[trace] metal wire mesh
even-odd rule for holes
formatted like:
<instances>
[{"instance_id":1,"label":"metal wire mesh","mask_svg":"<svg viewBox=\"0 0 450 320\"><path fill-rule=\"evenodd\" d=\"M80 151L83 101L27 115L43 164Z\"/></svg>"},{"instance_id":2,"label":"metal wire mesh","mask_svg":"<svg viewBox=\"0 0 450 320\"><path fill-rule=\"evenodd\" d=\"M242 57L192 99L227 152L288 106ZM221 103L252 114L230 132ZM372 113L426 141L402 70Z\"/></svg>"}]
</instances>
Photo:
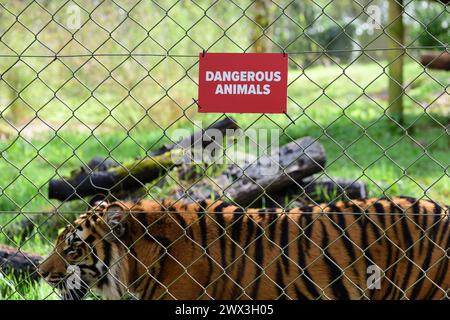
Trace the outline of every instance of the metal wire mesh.
<instances>
[{"instance_id":1,"label":"metal wire mesh","mask_svg":"<svg viewBox=\"0 0 450 320\"><path fill-rule=\"evenodd\" d=\"M254 228L246 244L231 234L237 224L200 216L186 227L172 214L166 213L150 224L132 220L147 231L126 245L127 249L112 263L105 263L105 250L91 249L88 255L107 266L104 275L88 285L88 297L100 299L105 296L89 290L106 279L120 288L118 298L143 298L136 294L144 279L150 278L146 289L158 291L151 298L177 298L180 291L176 281L187 278L202 288L202 294L193 298L221 298L220 292L238 288L233 298L259 298L255 291L261 284L275 288L271 298L301 298L300 292L293 294L296 282L319 293L312 298L340 298L335 286L353 287L357 293L346 298L374 298L377 291L350 275L355 269L369 278L372 274L360 260L376 261L370 248L382 243L385 252L398 249L400 253L381 271L382 285L399 290L399 294L385 297L403 299L419 295L414 288L423 287L449 298L449 275L437 281L434 267L445 271L449 258L448 197L450 193L449 167L449 112L448 73L439 69L448 68L448 36L449 6L443 1L356 1L180 0L86 1L0 1L0 254L0 298L5 299L39 299L76 298L75 293L65 294L41 280L34 267L42 259L27 252L47 255L54 249L57 232L87 210L103 208L103 201L91 201L93 194L81 194L77 188L65 200L49 194L52 181L60 181L66 188L70 179L95 185L93 175L126 172L107 186L97 185L94 192L104 194L107 202L172 199L181 203L204 203L203 199L226 200L241 209L277 207L280 213L264 209L259 213L277 216L264 225L252 215L246 223ZM198 53L203 52L283 52L289 55L288 115L249 115L197 114ZM403 195L442 204L438 212L416 209L422 220L401 213L416 206L378 212L395 222L389 226L379 225L379 213L372 219L369 208L362 208L363 213L334 211L336 201L358 198L392 198ZM161 280L160 265L164 259L142 262L134 248L149 235L159 246L153 254L171 258L173 269L182 271L168 283ZM212 142L220 150L210 160L178 164L169 159L182 148L191 160L191 144L199 140ZM179 143L180 139L222 122L241 129L243 150L234 131L233 139L212 139L210 132ZM227 247L238 247L240 258L255 267L240 282L235 261L224 263L213 254ZM168 244L151 233L154 225L173 223L184 231ZM310 208L321 203L329 204L326 215L311 215L305 226L292 210L297 207ZM135 259L136 268L145 269L137 279L127 283L118 270L125 259ZM184 250L202 253L188 263L178 261L173 248L187 239L193 244ZM206 284L189 272L207 255L212 278ZM295 238L271 238L272 226L280 229L284 221L300 233ZM347 252L353 248L359 254L345 266L330 257L332 249ZM219 229L217 238L206 246L200 239L202 220L211 228ZM301 250L291 257L293 244L307 241L308 263L298 263ZM406 247L399 242L408 241L406 233L395 239L396 223L417 232ZM362 246L354 236L356 225L373 241ZM150 163L158 173L150 179L143 177L140 168ZM268 155L277 172L265 173L262 159ZM271 252L273 260L262 265L257 256L266 250ZM307 230L319 230L325 223L323 234L335 235L327 241ZM78 261L65 275L82 277ZM282 264L298 270L294 277L287 271L274 271ZM412 266L412 272L401 268L404 259ZM123 238L114 233L115 224L110 233L125 246ZM322 258L329 265L330 270L320 270ZM252 185L256 193L246 194L245 185ZM345 214L357 216L353 222L341 218ZM424 224L433 213L437 218L431 225Z\"/></svg>"}]
</instances>

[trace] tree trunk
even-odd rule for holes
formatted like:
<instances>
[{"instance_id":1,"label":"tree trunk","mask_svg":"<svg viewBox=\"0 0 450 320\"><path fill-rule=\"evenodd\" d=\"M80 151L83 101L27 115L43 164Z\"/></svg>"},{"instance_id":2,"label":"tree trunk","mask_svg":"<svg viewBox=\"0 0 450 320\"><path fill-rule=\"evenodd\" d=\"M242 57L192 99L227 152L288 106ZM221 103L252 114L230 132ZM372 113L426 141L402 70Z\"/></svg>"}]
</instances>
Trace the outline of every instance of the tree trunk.
<instances>
[{"instance_id":1,"label":"tree trunk","mask_svg":"<svg viewBox=\"0 0 450 320\"><path fill-rule=\"evenodd\" d=\"M404 44L403 5L403 0L389 0L389 10L388 14L389 20L389 26L387 30L387 33L389 37L389 41L388 62L390 63L389 68L389 102L388 111L390 115L394 120L403 125L404 121L403 106L403 96L404 92L403 83L403 76Z\"/></svg>"}]
</instances>

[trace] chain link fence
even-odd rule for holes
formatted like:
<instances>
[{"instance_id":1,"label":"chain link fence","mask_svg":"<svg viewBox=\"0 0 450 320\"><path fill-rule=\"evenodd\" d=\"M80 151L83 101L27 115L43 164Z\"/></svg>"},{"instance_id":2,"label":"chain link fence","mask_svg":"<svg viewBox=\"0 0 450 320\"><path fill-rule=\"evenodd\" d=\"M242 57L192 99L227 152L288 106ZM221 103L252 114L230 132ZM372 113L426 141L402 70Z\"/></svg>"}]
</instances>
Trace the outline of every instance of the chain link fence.
<instances>
[{"instance_id":1,"label":"chain link fence","mask_svg":"<svg viewBox=\"0 0 450 320\"><path fill-rule=\"evenodd\" d=\"M450 190L449 169L449 7L446 1L350 0L346 1L192 0L88 1L0 0L0 299L153 298L236 298L381 299L449 298L450 281L448 273L450 231L447 218ZM282 52L289 56L288 114L201 114L197 112L198 66L200 52ZM111 229L94 243L83 233L89 219L96 218ZM129 205L145 206L153 213L141 218ZM63 242L56 246L56 238L68 224L76 227L63 230ZM90 209L91 213L74 224L76 218ZM35 266L52 260L39 273ZM252 212L245 218L236 218L246 211ZM218 204L221 199L234 207ZM105 204L119 201L120 207ZM158 206L143 199L163 204Z\"/></svg>"}]
</instances>

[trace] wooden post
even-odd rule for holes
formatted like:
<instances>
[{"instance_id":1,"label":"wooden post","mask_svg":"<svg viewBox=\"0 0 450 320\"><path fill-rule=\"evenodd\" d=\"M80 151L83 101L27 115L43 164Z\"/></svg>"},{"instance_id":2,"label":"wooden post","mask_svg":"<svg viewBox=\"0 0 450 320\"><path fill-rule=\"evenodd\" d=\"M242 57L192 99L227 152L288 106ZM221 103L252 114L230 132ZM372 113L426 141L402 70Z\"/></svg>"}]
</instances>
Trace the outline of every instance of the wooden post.
<instances>
[{"instance_id":1,"label":"wooden post","mask_svg":"<svg viewBox=\"0 0 450 320\"><path fill-rule=\"evenodd\" d=\"M403 9L404 9L403 0L389 0L389 8L388 12L389 26L387 32L390 38L389 43L388 60L390 64L389 67L389 104L388 111L392 118L401 124L404 124L403 105L403 93L404 95L403 80L404 40Z\"/></svg>"},{"instance_id":2,"label":"wooden post","mask_svg":"<svg viewBox=\"0 0 450 320\"><path fill-rule=\"evenodd\" d=\"M254 51L259 53L262 52L268 52L268 40L266 36L260 34L260 29L263 33L267 27L269 23L269 6L267 0L255 0L255 9L254 22L256 23L253 27L253 33L252 38Z\"/></svg>"}]
</instances>

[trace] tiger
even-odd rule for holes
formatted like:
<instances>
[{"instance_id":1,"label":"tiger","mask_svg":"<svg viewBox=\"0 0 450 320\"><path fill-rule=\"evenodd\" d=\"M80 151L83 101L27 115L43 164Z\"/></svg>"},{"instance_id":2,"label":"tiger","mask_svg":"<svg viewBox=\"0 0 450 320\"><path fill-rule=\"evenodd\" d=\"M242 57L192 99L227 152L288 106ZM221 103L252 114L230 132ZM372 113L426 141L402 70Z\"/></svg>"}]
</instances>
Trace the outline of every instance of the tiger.
<instances>
[{"instance_id":1,"label":"tiger","mask_svg":"<svg viewBox=\"0 0 450 320\"><path fill-rule=\"evenodd\" d=\"M443 206L429 200L404 197L356 199L326 204L309 205L291 209L248 209L218 200L204 200L198 203L183 203L173 200L154 200L102 202L82 215L59 234L53 252L38 266L38 272L51 285L58 288L63 299L83 299L90 290L104 299L201 299L250 300L292 299L299 300L324 299L354 300L363 299L385 300L414 299L448 299L450 295L449 249L450 235L448 206ZM67 281L75 275L71 266L78 267L79 287L69 286Z\"/></svg>"}]
</instances>

